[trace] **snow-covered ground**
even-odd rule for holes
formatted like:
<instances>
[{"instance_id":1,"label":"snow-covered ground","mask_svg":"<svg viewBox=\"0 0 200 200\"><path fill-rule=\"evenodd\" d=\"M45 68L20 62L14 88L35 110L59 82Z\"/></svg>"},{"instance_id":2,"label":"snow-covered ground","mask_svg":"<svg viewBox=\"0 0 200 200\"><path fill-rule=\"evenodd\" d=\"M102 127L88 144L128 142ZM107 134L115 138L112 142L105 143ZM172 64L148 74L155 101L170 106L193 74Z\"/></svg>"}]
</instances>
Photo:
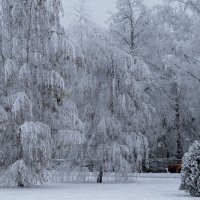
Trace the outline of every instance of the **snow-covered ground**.
<instances>
[{"instance_id":1,"label":"snow-covered ground","mask_svg":"<svg viewBox=\"0 0 200 200\"><path fill-rule=\"evenodd\" d=\"M179 191L178 189L180 182L179 178L163 178L154 177L150 178L146 177L140 177L135 183L131 184L53 184L46 186L35 188L27 189L23 189L13 188L9 189L1 188L0 191L0 200L188 200L197 199L191 197L183 191Z\"/></svg>"}]
</instances>

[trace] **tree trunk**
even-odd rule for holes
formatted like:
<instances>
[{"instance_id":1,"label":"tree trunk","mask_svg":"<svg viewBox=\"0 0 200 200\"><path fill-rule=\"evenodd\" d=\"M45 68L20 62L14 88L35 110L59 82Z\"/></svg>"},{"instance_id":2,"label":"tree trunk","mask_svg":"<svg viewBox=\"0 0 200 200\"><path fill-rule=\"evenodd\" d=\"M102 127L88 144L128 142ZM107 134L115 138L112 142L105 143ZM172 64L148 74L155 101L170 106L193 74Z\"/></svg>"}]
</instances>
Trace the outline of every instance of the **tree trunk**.
<instances>
[{"instance_id":1,"label":"tree trunk","mask_svg":"<svg viewBox=\"0 0 200 200\"><path fill-rule=\"evenodd\" d=\"M102 183L103 173L103 167L100 167L99 174L97 179L97 183Z\"/></svg>"},{"instance_id":2,"label":"tree trunk","mask_svg":"<svg viewBox=\"0 0 200 200\"><path fill-rule=\"evenodd\" d=\"M23 180L22 182L22 177L20 172L18 172L17 179L17 186L20 187L24 187Z\"/></svg>"},{"instance_id":3,"label":"tree trunk","mask_svg":"<svg viewBox=\"0 0 200 200\"><path fill-rule=\"evenodd\" d=\"M175 108L176 114L176 124L177 140L177 158L180 159L182 157L181 154L182 153L181 140L180 123L180 114L179 101L179 97L176 101L176 110Z\"/></svg>"}]
</instances>

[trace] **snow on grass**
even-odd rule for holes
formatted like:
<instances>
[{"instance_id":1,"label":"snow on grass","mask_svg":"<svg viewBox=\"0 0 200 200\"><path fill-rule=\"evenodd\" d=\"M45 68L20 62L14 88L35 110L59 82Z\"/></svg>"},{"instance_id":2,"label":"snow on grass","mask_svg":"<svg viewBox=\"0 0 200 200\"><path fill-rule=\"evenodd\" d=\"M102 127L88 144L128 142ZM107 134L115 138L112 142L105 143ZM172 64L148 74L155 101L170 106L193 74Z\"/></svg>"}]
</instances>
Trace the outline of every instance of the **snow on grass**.
<instances>
[{"instance_id":1,"label":"snow on grass","mask_svg":"<svg viewBox=\"0 0 200 200\"><path fill-rule=\"evenodd\" d=\"M3 200L188 200L197 199L191 197L183 191L178 190L180 183L180 178L156 178L154 175L154 178L143 177L139 177L135 183L131 184L51 184L46 186L27 189L12 188L8 189L2 188L0 190L0 199Z\"/></svg>"}]
</instances>

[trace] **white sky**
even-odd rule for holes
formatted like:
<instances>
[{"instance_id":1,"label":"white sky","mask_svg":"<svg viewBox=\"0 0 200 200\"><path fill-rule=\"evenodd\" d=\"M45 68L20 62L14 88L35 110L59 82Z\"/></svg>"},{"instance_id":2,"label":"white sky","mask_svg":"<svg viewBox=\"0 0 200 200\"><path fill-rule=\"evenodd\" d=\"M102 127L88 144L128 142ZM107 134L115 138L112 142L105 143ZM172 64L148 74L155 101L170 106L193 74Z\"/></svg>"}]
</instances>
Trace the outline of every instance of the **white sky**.
<instances>
[{"instance_id":1,"label":"white sky","mask_svg":"<svg viewBox=\"0 0 200 200\"><path fill-rule=\"evenodd\" d=\"M98 24L102 26L105 26L105 22L108 18L109 17L108 12L111 11L115 11L115 4L116 0L88 0L88 7L92 14L91 14L94 21ZM64 26L69 22L70 14L72 11L74 6L77 1L78 0L61 0L63 1L63 5L65 12L65 16L62 20ZM162 0L144 0L145 2L148 6L152 6L156 4L161 3Z\"/></svg>"}]
</instances>

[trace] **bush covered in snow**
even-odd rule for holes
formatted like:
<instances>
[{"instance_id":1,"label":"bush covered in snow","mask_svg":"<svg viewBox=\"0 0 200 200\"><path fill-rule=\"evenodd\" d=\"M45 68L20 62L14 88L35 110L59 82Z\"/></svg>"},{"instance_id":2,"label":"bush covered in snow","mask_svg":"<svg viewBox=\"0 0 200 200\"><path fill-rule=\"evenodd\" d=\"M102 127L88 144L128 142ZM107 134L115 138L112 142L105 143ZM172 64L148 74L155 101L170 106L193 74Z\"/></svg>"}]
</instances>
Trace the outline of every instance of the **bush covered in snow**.
<instances>
[{"instance_id":1,"label":"bush covered in snow","mask_svg":"<svg viewBox=\"0 0 200 200\"><path fill-rule=\"evenodd\" d=\"M182 182L180 188L181 190L185 190L191 194L192 196L196 196L200 197L200 143L199 141L195 141L193 145L190 147L189 152L185 154L183 158L182 173Z\"/></svg>"},{"instance_id":2,"label":"bush covered in snow","mask_svg":"<svg viewBox=\"0 0 200 200\"><path fill-rule=\"evenodd\" d=\"M17 136L17 150L16 154L17 160L12 164L8 168L3 176L0 180L0 183L3 185L15 186L16 185L22 187L28 187L34 184L40 184L44 183L47 179L47 174L46 170L48 169L51 158L51 138L50 129L47 125L37 122L36 123L30 122L25 122L19 129Z\"/></svg>"}]
</instances>

